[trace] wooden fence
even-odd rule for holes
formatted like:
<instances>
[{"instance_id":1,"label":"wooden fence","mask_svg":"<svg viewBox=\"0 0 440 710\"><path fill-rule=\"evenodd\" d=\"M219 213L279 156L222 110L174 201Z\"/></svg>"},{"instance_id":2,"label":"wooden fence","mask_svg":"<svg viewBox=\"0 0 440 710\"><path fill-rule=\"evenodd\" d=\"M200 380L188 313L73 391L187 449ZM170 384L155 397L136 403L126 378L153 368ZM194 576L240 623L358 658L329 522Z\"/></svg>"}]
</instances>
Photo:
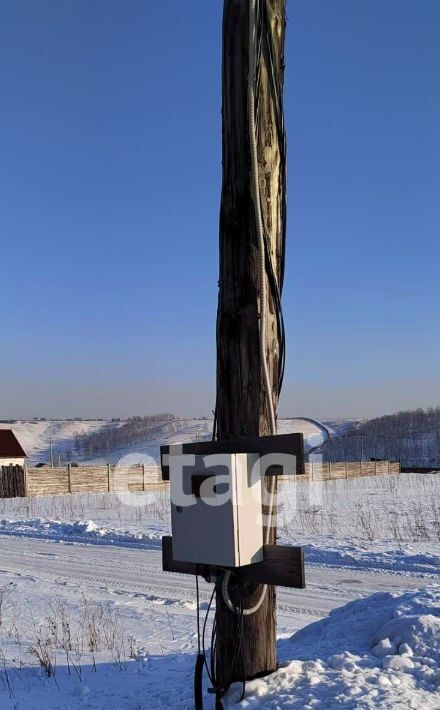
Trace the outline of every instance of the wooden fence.
<instances>
[{"instance_id":1,"label":"wooden fence","mask_svg":"<svg viewBox=\"0 0 440 710\"><path fill-rule=\"evenodd\" d=\"M401 473L400 463L387 461L376 461L372 462L362 461L357 462L309 462L305 464L305 474L304 478L308 480L318 481L338 479L347 479L368 476L381 476Z\"/></svg>"},{"instance_id":2,"label":"wooden fence","mask_svg":"<svg viewBox=\"0 0 440 710\"><path fill-rule=\"evenodd\" d=\"M18 465L9 465L7 466L0 466L0 498L24 497L26 495L25 478L25 473L24 468Z\"/></svg>"},{"instance_id":3,"label":"wooden fence","mask_svg":"<svg viewBox=\"0 0 440 710\"><path fill-rule=\"evenodd\" d=\"M0 468L0 497L45 496L60 494L92 492L138 492L165 489L170 484L162 481L160 467L138 465L125 467L106 465L108 466L57 467L28 468L25 472L20 466L4 466ZM380 476L400 473L400 464L387 461L378 461L374 462L339 462L333 463L309 462L305 463L305 475L296 477L298 481L321 481L339 479L349 479L364 476ZM293 476L286 476L284 480L292 480Z\"/></svg>"},{"instance_id":4,"label":"wooden fence","mask_svg":"<svg viewBox=\"0 0 440 710\"><path fill-rule=\"evenodd\" d=\"M106 465L108 466L91 466L55 468L48 467L36 468L28 468L26 479L26 491L28 496L43 496L59 494L91 492L110 492L115 491L140 492L150 490L156 490L166 485L161 479L160 469L156 466L150 467L139 465L125 467Z\"/></svg>"}]
</instances>

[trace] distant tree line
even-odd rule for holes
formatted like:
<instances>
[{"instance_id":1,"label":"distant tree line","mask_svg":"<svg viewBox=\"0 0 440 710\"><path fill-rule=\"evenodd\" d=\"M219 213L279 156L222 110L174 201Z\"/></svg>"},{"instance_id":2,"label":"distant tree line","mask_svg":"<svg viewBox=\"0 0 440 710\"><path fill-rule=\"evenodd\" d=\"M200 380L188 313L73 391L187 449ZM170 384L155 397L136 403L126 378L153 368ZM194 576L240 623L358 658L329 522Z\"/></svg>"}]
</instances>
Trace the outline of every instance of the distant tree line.
<instances>
[{"instance_id":1,"label":"distant tree line","mask_svg":"<svg viewBox=\"0 0 440 710\"><path fill-rule=\"evenodd\" d=\"M316 452L322 454L325 461L353 461L377 459L400 461L403 466L425 467L434 466L440 466L440 407L425 409L419 409L411 411L403 411L393 414L355 423L345 430L343 434L332 437Z\"/></svg>"},{"instance_id":2,"label":"distant tree line","mask_svg":"<svg viewBox=\"0 0 440 710\"><path fill-rule=\"evenodd\" d=\"M115 450L132 445L147 438L156 429L176 419L174 415L166 413L142 417L133 417L121 423L114 421L101 429L87 434L78 434L74 439L74 451L76 456L80 458L93 458L99 456L104 456Z\"/></svg>"}]
</instances>

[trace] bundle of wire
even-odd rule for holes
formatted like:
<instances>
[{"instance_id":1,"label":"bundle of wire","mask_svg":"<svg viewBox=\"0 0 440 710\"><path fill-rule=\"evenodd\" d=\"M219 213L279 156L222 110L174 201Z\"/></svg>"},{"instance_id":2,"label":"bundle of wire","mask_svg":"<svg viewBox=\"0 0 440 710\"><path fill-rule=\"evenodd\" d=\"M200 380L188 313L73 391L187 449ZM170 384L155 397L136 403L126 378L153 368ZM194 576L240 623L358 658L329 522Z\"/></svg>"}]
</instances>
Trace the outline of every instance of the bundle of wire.
<instances>
[{"instance_id":1,"label":"bundle of wire","mask_svg":"<svg viewBox=\"0 0 440 710\"><path fill-rule=\"evenodd\" d=\"M221 584L221 580L216 580L208 605L204 620L202 633L200 630L200 604L198 578L196 576L197 610L198 650L195 679L195 710L203 710L202 695L202 675L204 666L216 697L216 710L222 708L222 697L228 688L221 688L216 677L216 660L217 615L215 612L212 624L210 654L208 664L206 645L206 633L209 616L218 584ZM242 583L240 579L237 589L239 594L238 605L238 612L234 615L235 623L235 631L237 640L231 664L231 672L239 673L241 665L242 685L242 691L240 701L244 699L246 682L245 673L245 664L243 644L244 616Z\"/></svg>"},{"instance_id":2,"label":"bundle of wire","mask_svg":"<svg viewBox=\"0 0 440 710\"><path fill-rule=\"evenodd\" d=\"M274 311L276 315L279 349L277 380L277 399L280 394L284 378L285 364L285 330L281 299L284 281L286 241L286 143L282 101L283 87L282 74L276 71L276 56L266 0L249 0L249 70L248 93L248 118L249 142L251 157L251 188L260 257L260 329L262 312L267 306L262 297L266 290L265 279L267 279ZM261 218L261 199L258 186L258 171L256 147L258 143L258 117L260 112L259 101L261 82L261 68L263 56L269 81L269 88L274 110L275 124L279 156L281 209L280 221L281 225L281 246L277 275L274 268L267 234ZM218 407L217 402L214 411L213 441L218 438ZM266 399L272 401L272 396L265 381ZM275 424L272 417L271 428L275 434ZM261 362L264 375L265 354ZM262 340L260 331L260 353L262 350ZM269 410L271 406L268 400Z\"/></svg>"}]
</instances>

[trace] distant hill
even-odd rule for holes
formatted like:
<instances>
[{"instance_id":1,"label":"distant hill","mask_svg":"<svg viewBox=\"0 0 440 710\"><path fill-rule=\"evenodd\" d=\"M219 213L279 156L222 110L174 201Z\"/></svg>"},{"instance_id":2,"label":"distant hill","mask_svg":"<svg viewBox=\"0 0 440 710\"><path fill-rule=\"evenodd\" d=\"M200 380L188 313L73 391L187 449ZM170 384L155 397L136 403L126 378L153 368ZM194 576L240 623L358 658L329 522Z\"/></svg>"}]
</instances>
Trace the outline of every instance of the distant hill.
<instances>
[{"instance_id":1,"label":"distant hill","mask_svg":"<svg viewBox=\"0 0 440 710\"><path fill-rule=\"evenodd\" d=\"M74 461L89 463L116 463L124 456L138 454L158 462L160 446L165 443L176 443L210 439L212 435L212 419L202 418L179 418L169 414L159 414L147 417L136 417L126 420L41 420L2 422L0 428L12 428L29 457L30 463L49 462L51 440L55 465L60 458L62 465ZM323 446L321 430L308 421L296 418L279 419L278 430L280 434L299 431L304 433L307 451L320 445L313 456L332 461L354 460L376 458L399 460L406 466L429 466L440 465L440 409L408 411L368 420L339 419L323 422L331 437Z\"/></svg>"},{"instance_id":2,"label":"distant hill","mask_svg":"<svg viewBox=\"0 0 440 710\"><path fill-rule=\"evenodd\" d=\"M157 462L159 455L159 448L162 444L206 440L212 437L212 419L202 418L179 418L169 414L164 414L142 418L138 417L127 420L68 420L44 420L18 421L10 423L0 423L0 427L13 429L28 455L31 464L50 462L50 441L51 439L55 464L60 459L63 465L72 461L88 463L116 463L124 456L135 453L150 457ZM302 431L305 437L306 449L321 444L323 438L319 428L308 422L297 418L279 419L278 428L279 434ZM339 431L344 431L347 424L343 419L330 423L328 427L332 435L336 436Z\"/></svg>"},{"instance_id":3,"label":"distant hill","mask_svg":"<svg viewBox=\"0 0 440 710\"><path fill-rule=\"evenodd\" d=\"M109 426L109 422L101 420L41 420L1 422L0 428L12 428L28 456L31 463L45 462L49 461L50 440L52 441L55 461L57 461L59 453L63 463L73 458L73 444L76 436L90 433Z\"/></svg>"},{"instance_id":4,"label":"distant hill","mask_svg":"<svg viewBox=\"0 0 440 710\"><path fill-rule=\"evenodd\" d=\"M372 419L352 422L322 446L318 453L322 454L325 460L334 461L351 461L363 459L368 460L372 458L401 461L402 465L408 467L419 467L440 466L440 407L425 410L421 409L405 411Z\"/></svg>"}]
</instances>

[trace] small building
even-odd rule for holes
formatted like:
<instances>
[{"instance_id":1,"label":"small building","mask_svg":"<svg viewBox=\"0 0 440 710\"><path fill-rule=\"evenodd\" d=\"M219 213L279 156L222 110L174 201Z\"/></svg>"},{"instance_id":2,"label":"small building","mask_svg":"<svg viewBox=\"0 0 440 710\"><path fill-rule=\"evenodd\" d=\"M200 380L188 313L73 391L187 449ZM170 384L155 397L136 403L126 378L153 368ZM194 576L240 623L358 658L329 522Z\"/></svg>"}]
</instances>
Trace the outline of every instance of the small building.
<instances>
[{"instance_id":1,"label":"small building","mask_svg":"<svg viewBox=\"0 0 440 710\"><path fill-rule=\"evenodd\" d=\"M11 429L0 429L0 466L17 465L23 467L27 456L16 437L14 433Z\"/></svg>"}]
</instances>

